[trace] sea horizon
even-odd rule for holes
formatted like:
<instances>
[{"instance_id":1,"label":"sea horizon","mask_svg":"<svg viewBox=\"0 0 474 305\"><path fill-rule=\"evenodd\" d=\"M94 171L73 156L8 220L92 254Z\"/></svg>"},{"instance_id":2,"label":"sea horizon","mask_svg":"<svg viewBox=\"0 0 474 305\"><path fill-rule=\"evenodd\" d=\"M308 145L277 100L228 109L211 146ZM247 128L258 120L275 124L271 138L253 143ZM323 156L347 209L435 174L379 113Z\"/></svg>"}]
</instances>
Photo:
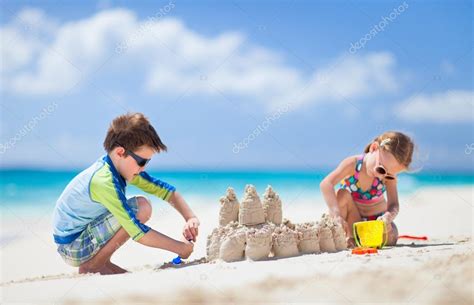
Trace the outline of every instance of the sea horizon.
<instances>
[{"instance_id":1,"label":"sea horizon","mask_svg":"<svg viewBox=\"0 0 474 305\"><path fill-rule=\"evenodd\" d=\"M296 200L310 200L321 201L321 195L319 189L319 183L330 171L329 169L307 170L288 169L284 170L265 170L261 169L245 170L226 169L212 170L168 169L158 170L152 168L146 171L156 178L172 184L186 198L190 201L199 201L204 204L218 203L218 199L223 195L228 187L234 188L241 199L245 185L251 184L255 185L259 194L263 195L267 185L271 185L280 195L283 201ZM57 199L67 185L82 170L60 169L62 170L24 169L0 169L0 190L2 201L0 209L15 207L31 210L53 207ZM424 187L451 186L451 187L464 186L470 187L474 185L474 174L468 172L452 171L423 171L416 173L403 173L399 175L398 189L401 194L410 194ZM132 186L127 188L127 196L145 193Z\"/></svg>"}]
</instances>

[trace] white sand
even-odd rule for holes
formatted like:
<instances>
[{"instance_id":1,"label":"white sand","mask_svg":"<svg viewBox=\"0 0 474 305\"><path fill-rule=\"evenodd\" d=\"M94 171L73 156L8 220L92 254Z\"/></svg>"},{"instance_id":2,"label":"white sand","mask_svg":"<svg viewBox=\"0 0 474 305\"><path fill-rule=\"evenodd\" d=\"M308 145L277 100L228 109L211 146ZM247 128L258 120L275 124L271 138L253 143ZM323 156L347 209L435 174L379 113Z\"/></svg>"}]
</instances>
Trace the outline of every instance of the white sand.
<instances>
[{"instance_id":1,"label":"white sand","mask_svg":"<svg viewBox=\"0 0 474 305\"><path fill-rule=\"evenodd\" d=\"M422 188L414 194L401 196L401 212L395 221L401 234L427 235L430 239L426 242L415 242L400 240L400 246L379 251L379 255L367 256L355 256L347 252L313 254L275 260L206 263L200 261L176 268L159 268L163 263L171 260L175 255L164 251L148 248L130 241L116 253L112 261L133 272L127 274L107 276L91 275L79 276L76 269L65 265L56 252L50 230L50 217L52 208L37 216L25 216L12 210L2 210L0 243L1 251L1 304L28 303L34 304L43 303L99 303L104 304L137 303L158 304L175 302L181 304L210 303L221 304L225 301L236 303L278 303L283 304L303 302L308 304L345 303L473 304L473 206L474 192L472 187L458 188ZM213 206L201 198L187 198L200 217L202 224L198 241L190 261L197 260L205 256L207 235L218 225L219 203L217 197ZM318 220L326 207L322 202L308 198L283 198L284 216L296 223ZM149 226L178 239L183 223L178 214L155 199L154 212Z\"/></svg>"}]
</instances>

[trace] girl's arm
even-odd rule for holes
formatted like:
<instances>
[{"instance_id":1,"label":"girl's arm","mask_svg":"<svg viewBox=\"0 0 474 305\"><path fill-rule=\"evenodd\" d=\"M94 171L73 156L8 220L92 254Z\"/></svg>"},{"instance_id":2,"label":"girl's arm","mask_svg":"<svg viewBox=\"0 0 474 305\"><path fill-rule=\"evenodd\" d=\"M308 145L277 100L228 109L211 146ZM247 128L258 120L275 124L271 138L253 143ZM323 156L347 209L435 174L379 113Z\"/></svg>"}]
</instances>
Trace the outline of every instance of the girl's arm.
<instances>
[{"instance_id":1,"label":"girl's arm","mask_svg":"<svg viewBox=\"0 0 474 305\"><path fill-rule=\"evenodd\" d=\"M380 217L379 218L385 222L387 224L389 224L393 222L399 211L398 191L397 188L397 179L393 179L395 180L385 180L384 182L386 186L388 207L386 212Z\"/></svg>"},{"instance_id":2,"label":"girl's arm","mask_svg":"<svg viewBox=\"0 0 474 305\"><path fill-rule=\"evenodd\" d=\"M320 184L320 189L324 199L329 208L330 215L336 218L341 217L340 212L334 187L344 178L354 173L356 163L357 159L357 156L352 156L345 159L339 164L337 168L324 178Z\"/></svg>"}]
</instances>

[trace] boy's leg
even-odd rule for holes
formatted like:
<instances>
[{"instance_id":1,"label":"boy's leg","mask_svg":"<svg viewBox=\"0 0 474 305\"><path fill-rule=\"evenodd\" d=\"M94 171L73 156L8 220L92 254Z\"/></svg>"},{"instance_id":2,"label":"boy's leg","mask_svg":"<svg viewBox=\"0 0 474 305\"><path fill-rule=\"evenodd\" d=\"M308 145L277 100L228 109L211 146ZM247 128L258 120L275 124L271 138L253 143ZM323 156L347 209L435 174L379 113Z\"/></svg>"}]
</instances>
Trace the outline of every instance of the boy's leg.
<instances>
[{"instance_id":1,"label":"boy's leg","mask_svg":"<svg viewBox=\"0 0 474 305\"><path fill-rule=\"evenodd\" d=\"M127 232L121 227L114 235L97 253L93 258L80 265L79 269L79 273L94 273L99 272L102 274L122 273L127 271L110 262L110 259L114 252L130 238ZM138 211L136 216L139 221L145 224L150 219L152 210L151 205L145 197L138 197L137 199Z\"/></svg>"}]
</instances>

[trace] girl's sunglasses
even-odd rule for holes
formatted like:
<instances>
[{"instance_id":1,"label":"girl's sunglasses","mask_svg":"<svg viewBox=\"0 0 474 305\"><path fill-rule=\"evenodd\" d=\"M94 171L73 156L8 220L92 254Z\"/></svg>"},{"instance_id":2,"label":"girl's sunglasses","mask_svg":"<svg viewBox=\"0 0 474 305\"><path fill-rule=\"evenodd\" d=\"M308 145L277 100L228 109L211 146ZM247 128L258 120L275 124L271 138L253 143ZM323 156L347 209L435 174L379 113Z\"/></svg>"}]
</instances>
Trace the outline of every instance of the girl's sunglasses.
<instances>
[{"instance_id":1,"label":"girl's sunglasses","mask_svg":"<svg viewBox=\"0 0 474 305\"><path fill-rule=\"evenodd\" d=\"M383 175L385 179L391 180L395 180L395 177L390 174L387 174L387 172L385 168L381 165L378 165L375 169L375 170L378 174Z\"/></svg>"},{"instance_id":2,"label":"girl's sunglasses","mask_svg":"<svg viewBox=\"0 0 474 305\"><path fill-rule=\"evenodd\" d=\"M378 150L377 159L376 157L377 165L375 168L375 171L379 174L384 176L385 179L390 180L395 180L395 176L392 175L387 173L387 171L384 166L380 164L380 150Z\"/></svg>"},{"instance_id":3,"label":"girl's sunglasses","mask_svg":"<svg viewBox=\"0 0 474 305\"><path fill-rule=\"evenodd\" d=\"M119 143L116 143L121 146L126 150L127 154L129 154L136 162L139 167L143 167L146 166L149 161L151 161L151 159L146 159L139 156L130 150L126 149L124 146Z\"/></svg>"}]
</instances>

